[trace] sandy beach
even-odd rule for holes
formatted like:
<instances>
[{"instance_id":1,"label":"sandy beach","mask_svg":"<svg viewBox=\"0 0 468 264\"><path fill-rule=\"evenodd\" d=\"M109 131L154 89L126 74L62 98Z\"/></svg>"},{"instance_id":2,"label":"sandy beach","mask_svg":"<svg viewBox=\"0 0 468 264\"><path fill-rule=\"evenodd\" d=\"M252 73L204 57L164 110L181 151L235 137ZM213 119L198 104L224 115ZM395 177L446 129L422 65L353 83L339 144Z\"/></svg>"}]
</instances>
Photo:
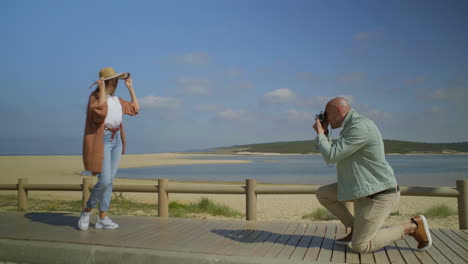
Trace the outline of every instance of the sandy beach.
<instances>
[{"instance_id":1,"label":"sandy beach","mask_svg":"<svg viewBox=\"0 0 468 264\"><path fill-rule=\"evenodd\" d=\"M80 174L83 169L81 156L0 156L0 166L2 173L0 184L16 184L19 178L28 178L29 183L69 184L80 183L85 176ZM301 219L303 215L310 213L315 209L321 207L314 195L258 195L257 217L258 221L312 221ZM223 159L210 160L190 159L194 156L213 156L208 154L161 153L161 154L123 155L120 168L152 166L189 164L243 163L248 161ZM408 216L439 204L444 204L453 209L457 209L457 198L423 197L402 196L399 206L393 211L399 211L400 216L390 216L386 224L395 225L408 220ZM215 202L227 205L245 214L245 197L241 195L176 194L170 194L170 201L191 202L197 201L202 197L207 197ZM29 193L29 197L44 199L53 199L74 200L81 199L81 192L43 192L38 191ZM430 227L435 228L458 228L458 216L454 215L449 217L429 219ZM157 201L157 194L126 193L126 197L135 201L152 203ZM158 184L153 180L140 180L116 179L114 184ZM170 182L170 184L187 185L212 185L216 183ZM0 191L0 195L17 193L13 191ZM208 218L216 218L211 216L201 216ZM230 155L215 155L219 157ZM96 181L96 177L89 177Z\"/></svg>"}]
</instances>

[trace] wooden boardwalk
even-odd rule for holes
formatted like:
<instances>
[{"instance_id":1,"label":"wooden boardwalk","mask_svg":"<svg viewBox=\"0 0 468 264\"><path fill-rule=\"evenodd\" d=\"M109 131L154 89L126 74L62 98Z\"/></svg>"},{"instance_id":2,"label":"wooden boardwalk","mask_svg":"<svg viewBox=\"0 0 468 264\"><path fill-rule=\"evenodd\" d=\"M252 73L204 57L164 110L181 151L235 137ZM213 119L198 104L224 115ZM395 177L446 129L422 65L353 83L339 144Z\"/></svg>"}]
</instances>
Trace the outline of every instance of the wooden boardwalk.
<instances>
[{"instance_id":1,"label":"wooden boardwalk","mask_svg":"<svg viewBox=\"0 0 468 264\"><path fill-rule=\"evenodd\" d=\"M335 239L343 236L344 230L341 225L317 223L269 222L234 220L181 219L177 218L162 219L155 217L115 216L111 218L121 226L116 230L98 230L92 226L86 231L77 230L78 215L63 213L26 213L0 212L0 239L11 239L17 241L42 241L130 248L148 249L189 253L199 253L229 256L242 256L251 258L274 259L287 261L347 263L468 263L468 230L432 229L433 245L430 250L423 252L415 251L416 243L413 238L408 237L374 253L366 254L357 254L343 246L334 244ZM94 224L97 216L93 214L91 223Z\"/></svg>"}]
</instances>

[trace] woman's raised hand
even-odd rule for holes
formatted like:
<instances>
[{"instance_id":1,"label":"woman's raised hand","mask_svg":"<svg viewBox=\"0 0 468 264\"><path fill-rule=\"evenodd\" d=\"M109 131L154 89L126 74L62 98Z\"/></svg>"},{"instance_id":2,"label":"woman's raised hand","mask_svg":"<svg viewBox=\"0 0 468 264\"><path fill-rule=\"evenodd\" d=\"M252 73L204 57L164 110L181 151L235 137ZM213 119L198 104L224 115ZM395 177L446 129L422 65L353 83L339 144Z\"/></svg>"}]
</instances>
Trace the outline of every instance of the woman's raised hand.
<instances>
[{"instance_id":1,"label":"woman's raised hand","mask_svg":"<svg viewBox=\"0 0 468 264\"><path fill-rule=\"evenodd\" d=\"M96 84L97 82L99 88L102 89L106 90L105 89L105 82L103 77L101 77L100 80L96 81Z\"/></svg>"},{"instance_id":2,"label":"woman's raised hand","mask_svg":"<svg viewBox=\"0 0 468 264\"><path fill-rule=\"evenodd\" d=\"M129 89L134 87L132 87L133 84L132 79L133 78L129 77L125 79L125 83L128 89L129 87Z\"/></svg>"}]
</instances>

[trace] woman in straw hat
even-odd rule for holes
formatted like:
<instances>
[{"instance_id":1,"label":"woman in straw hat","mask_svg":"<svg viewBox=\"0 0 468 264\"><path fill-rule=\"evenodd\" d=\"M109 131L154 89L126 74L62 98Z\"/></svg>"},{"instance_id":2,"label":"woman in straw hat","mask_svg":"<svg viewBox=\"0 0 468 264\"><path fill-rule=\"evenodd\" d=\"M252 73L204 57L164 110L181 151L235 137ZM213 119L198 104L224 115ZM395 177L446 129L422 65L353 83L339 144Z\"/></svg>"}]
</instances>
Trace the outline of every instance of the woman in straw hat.
<instances>
[{"instance_id":1,"label":"woman in straw hat","mask_svg":"<svg viewBox=\"0 0 468 264\"><path fill-rule=\"evenodd\" d=\"M99 203L99 208L100 212L98 220L95 225L96 228L112 229L119 228L118 224L114 223L107 215L111 200L113 180L118 168L121 156L125 150L125 135L122 122L122 117L124 113L132 116L138 114L139 106L132 84L132 80L129 73L117 73L111 66L100 70L99 74L100 79L91 86L97 83L98 87L89 95L83 145L83 158L85 169L94 175L98 175L98 182L94 187L90 196L87 202L87 206L82 212L77 226L82 230L87 230L89 226L89 221L92 210ZM124 79L131 97L131 102L122 99L114 95L119 79Z\"/></svg>"}]
</instances>

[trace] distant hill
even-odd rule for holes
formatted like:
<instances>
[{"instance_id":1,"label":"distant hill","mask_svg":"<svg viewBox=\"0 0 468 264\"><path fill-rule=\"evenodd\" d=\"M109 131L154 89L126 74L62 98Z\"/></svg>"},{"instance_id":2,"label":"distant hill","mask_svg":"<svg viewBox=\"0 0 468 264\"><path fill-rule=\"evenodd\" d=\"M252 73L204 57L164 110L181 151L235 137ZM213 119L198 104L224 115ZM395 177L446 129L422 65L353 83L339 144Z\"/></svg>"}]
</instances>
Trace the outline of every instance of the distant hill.
<instances>
[{"instance_id":1,"label":"distant hill","mask_svg":"<svg viewBox=\"0 0 468 264\"><path fill-rule=\"evenodd\" d=\"M258 152L290 154L294 153L309 154L318 153L315 147L314 140L306 140L304 141L299 141L277 142L230 146L210 149L200 152L205 152L221 154L232 154L242 152ZM385 150L386 154L447 154L468 153L468 142L452 143L428 143L404 141L392 140L384 140Z\"/></svg>"}]
</instances>

